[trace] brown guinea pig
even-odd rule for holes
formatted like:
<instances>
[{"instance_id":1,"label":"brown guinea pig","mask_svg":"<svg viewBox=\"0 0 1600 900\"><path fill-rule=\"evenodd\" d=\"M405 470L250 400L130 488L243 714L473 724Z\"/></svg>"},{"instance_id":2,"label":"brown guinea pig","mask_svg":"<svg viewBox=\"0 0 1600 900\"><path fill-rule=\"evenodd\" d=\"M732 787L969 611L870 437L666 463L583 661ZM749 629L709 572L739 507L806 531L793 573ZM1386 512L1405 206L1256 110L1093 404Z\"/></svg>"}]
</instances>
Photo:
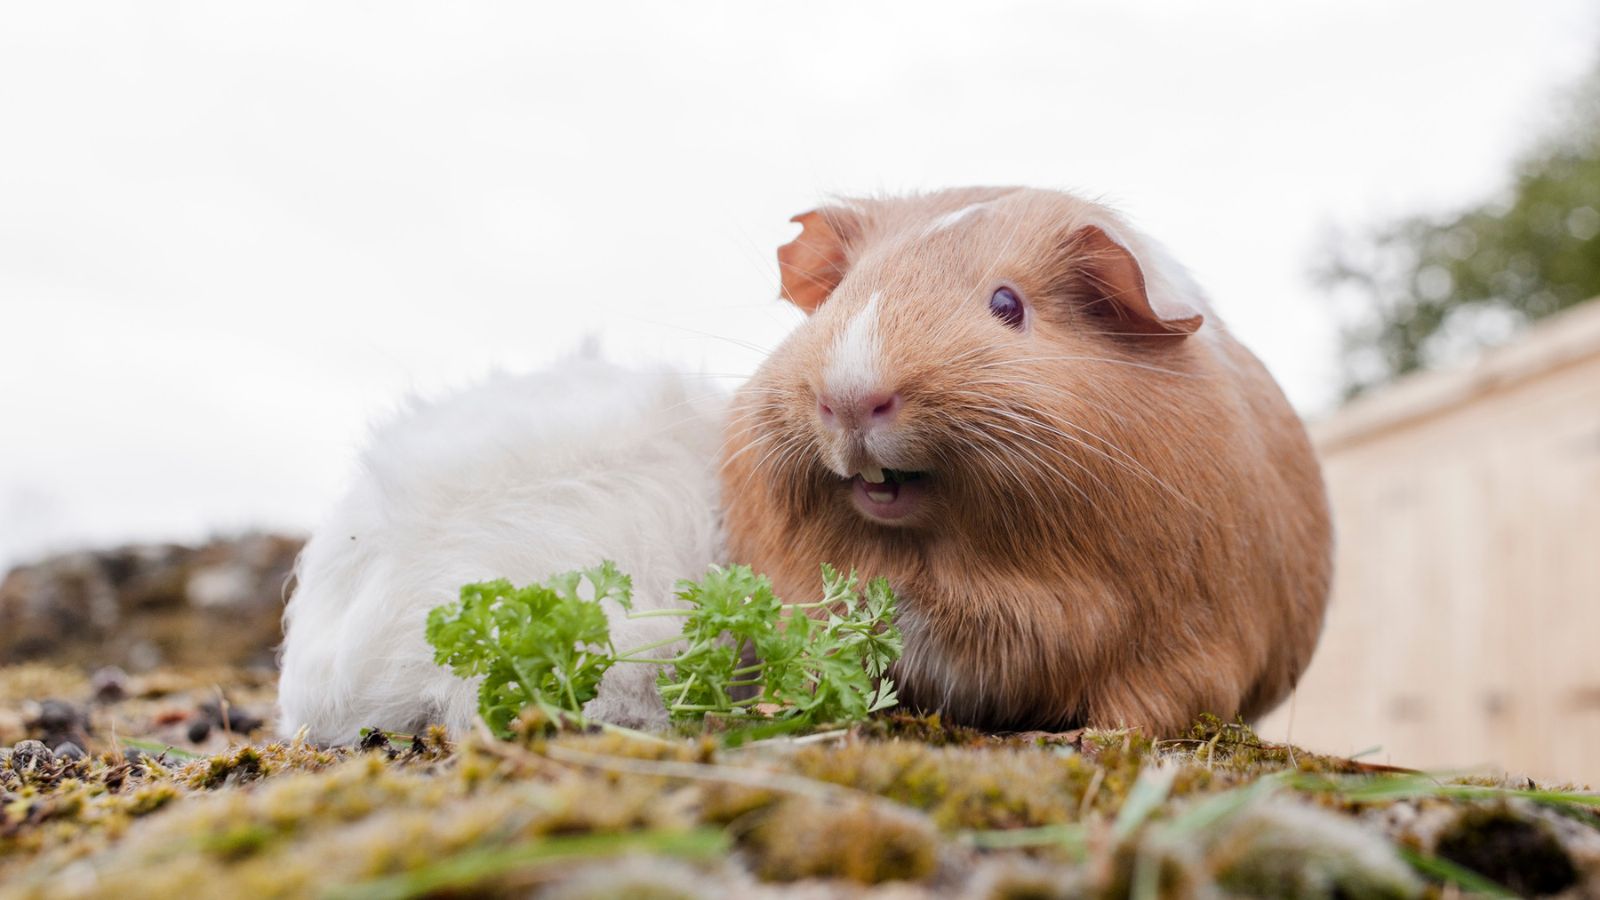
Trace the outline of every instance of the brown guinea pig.
<instances>
[{"instance_id":1,"label":"brown guinea pig","mask_svg":"<svg viewBox=\"0 0 1600 900\"><path fill-rule=\"evenodd\" d=\"M781 597L799 600L818 591L820 562L888 578L898 592L906 652L892 672L904 705L991 730L1135 726L1163 736L1185 731L1201 713L1252 718L1280 703L1310 660L1321 627L1331 571L1331 528L1319 468L1300 421L1262 365L1226 331L1180 267L1108 209L1071 195L1034 189L986 188L839 203L796 216L804 230L778 253L785 297L810 315L737 394L722 465L730 557L770 575Z\"/></svg>"}]
</instances>

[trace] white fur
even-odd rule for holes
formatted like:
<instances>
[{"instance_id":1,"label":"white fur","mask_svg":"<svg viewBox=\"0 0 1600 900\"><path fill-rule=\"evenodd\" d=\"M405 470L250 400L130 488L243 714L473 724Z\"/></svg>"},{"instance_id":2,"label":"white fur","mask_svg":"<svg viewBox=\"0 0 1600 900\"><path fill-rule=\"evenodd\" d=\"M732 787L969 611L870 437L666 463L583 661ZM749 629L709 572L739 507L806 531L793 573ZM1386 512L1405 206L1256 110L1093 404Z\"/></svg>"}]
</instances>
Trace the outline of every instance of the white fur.
<instances>
[{"instance_id":1,"label":"white fur","mask_svg":"<svg viewBox=\"0 0 1600 900\"><path fill-rule=\"evenodd\" d=\"M458 733L476 718L476 686L435 665L423 633L428 610L456 598L464 583L502 577L521 585L610 558L633 578L635 604L642 610L676 605L671 588L678 578L697 577L722 556L715 471L725 400L705 397L712 389L671 372L635 372L591 359L576 359L535 375L502 377L433 402L419 402L375 433L363 455L361 473L298 559L296 589L286 609L280 685L280 732L291 736L304 726L315 742L349 742L366 726L405 731L440 722ZM623 665L608 672L586 713L618 724L651 725L666 721L652 666ZM671 616L627 621L611 608L613 640L621 650L670 636L681 623Z\"/></svg>"},{"instance_id":2,"label":"white fur","mask_svg":"<svg viewBox=\"0 0 1600 900\"><path fill-rule=\"evenodd\" d=\"M982 202L972 204L936 217L924 233L926 237L945 230L955 225L973 213L985 207L987 203Z\"/></svg>"},{"instance_id":3,"label":"white fur","mask_svg":"<svg viewBox=\"0 0 1600 900\"><path fill-rule=\"evenodd\" d=\"M824 389L829 396L842 402L865 396L879 389L880 379L878 365L881 352L877 323L880 292L873 292L864 308L854 314L836 338L823 372Z\"/></svg>"}]
</instances>

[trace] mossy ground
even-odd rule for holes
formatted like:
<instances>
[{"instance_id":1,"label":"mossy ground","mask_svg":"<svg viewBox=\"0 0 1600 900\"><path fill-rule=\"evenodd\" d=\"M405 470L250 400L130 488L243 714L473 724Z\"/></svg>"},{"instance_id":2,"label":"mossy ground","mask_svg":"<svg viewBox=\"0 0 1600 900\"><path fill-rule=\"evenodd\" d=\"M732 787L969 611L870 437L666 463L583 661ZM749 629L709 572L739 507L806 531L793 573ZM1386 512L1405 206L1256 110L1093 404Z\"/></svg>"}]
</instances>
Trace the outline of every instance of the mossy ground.
<instances>
[{"instance_id":1,"label":"mossy ground","mask_svg":"<svg viewBox=\"0 0 1600 900\"><path fill-rule=\"evenodd\" d=\"M1429 778L1262 743L1242 727L1203 722L1189 740L1154 742L1132 731L992 736L909 717L885 717L848 731L729 745L713 736L652 738L616 732L529 736L509 743L480 735L377 736L358 748L326 749L196 724L230 708L247 724L271 707L270 676L222 671L157 673L109 691L74 669L0 667L0 740L7 746L76 729L83 759L41 757L32 746L0 752L0 895L23 897L329 896L363 897L543 895L564 897L745 895L1052 897L1092 896L1413 896L1464 891L1600 893L1600 821L1593 798L1493 778Z\"/></svg>"}]
</instances>

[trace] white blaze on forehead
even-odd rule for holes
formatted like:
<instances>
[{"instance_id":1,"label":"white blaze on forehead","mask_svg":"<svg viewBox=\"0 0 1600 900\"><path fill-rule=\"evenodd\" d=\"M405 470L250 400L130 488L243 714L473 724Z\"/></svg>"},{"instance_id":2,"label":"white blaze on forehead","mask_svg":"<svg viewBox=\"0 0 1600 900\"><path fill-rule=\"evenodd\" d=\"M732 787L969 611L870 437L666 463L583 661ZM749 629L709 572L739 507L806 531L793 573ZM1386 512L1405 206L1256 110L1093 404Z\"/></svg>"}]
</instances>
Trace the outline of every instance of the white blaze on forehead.
<instances>
[{"instance_id":1,"label":"white blaze on forehead","mask_svg":"<svg viewBox=\"0 0 1600 900\"><path fill-rule=\"evenodd\" d=\"M948 229L988 204L981 202L969 205L937 217L931 224L925 233L929 235Z\"/></svg>"},{"instance_id":2,"label":"white blaze on forehead","mask_svg":"<svg viewBox=\"0 0 1600 900\"><path fill-rule=\"evenodd\" d=\"M878 309L881 293L874 291L865 306L855 313L835 339L823 372L824 391L834 398L859 397L879 389L878 362L881 350L877 325Z\"/></svg>"}]
</instances>

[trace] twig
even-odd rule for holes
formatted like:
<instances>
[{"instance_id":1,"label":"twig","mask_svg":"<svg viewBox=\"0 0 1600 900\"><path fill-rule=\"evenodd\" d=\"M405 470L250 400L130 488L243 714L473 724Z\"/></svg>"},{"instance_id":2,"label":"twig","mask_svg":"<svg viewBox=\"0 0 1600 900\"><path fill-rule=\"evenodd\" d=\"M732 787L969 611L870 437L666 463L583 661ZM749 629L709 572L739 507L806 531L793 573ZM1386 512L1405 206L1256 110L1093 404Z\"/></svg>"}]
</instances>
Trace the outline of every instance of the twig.
<instances>
[{"instance_id":1,"label":"twig","mask_svg":"<svg viewBox=\"0 0 1600 900\"><path fill-rule=\"evenodd\" d=\"M783 735L764 738L731 748L736 751L777 745L796 746L828 742L844 738L850 734L851 729L845 728L818 732L798 737Z\"/></svg>"},{"instance_id":2,"label":"twig","mask_svg":"<svg viewBox=\"0 0 1600 900\"><path fill-rule=\"evenodd\" d=\"M1085 819L1092 808L1092 804L1102 785L1105 775L1105 768L1096 766L1093 776L1080 802L1079 819Z\"/></svg>"},{"instance_id":3,"label":"twig","mask_svg":"<svg viewBox=\"0 0 1600 900\"><path fill-rule=\"evenodd\" d=\"M231 728L229 703L220 684L213 684L217 695L219 715L224 733L228 735L230 746L234 735Z\"/></svg>"},{"instance_id":4,"label":"twig","mask_svg":"<svg viewBox=\"0 0 1600 900\"><path fill-rule=\"evenodd\" d=\"M397 875L329 890L325 896L339 900L389 900L465 892L492 879L564 860L604 858L639 852L690 859L715 857L727 853L727 839L718 829L696 829L682 832L641 832L614 834L555 835L509 846L469 851Z\"/></svg>"},{"instance_id":5,"label":"twig","mask_svg":"<svg viewBox=\"0 0 1600 900\"><path fill-rule=\"evenodd\" d=\"M864 802L894 814L909 816L920 820L926 818L921 812L883 797L857 789L792 774L771 772L743 767L667 760L642 760L593 753L551 743L542 748L542 754L555 761L608 771L645 776L716 782L783 792L825 802Z\"/></svg>"},{"instance_id":6,"label":"twig","mask_svg":"<svg viewBox=\"0 0 1600 900\"><path fill-rule=\"evenodd\" d=\"M603 732L626 737L643 742L668 746L678 746L677 743L643 731L603 722L596 723Z\"/></svg>"}]
</instances>

